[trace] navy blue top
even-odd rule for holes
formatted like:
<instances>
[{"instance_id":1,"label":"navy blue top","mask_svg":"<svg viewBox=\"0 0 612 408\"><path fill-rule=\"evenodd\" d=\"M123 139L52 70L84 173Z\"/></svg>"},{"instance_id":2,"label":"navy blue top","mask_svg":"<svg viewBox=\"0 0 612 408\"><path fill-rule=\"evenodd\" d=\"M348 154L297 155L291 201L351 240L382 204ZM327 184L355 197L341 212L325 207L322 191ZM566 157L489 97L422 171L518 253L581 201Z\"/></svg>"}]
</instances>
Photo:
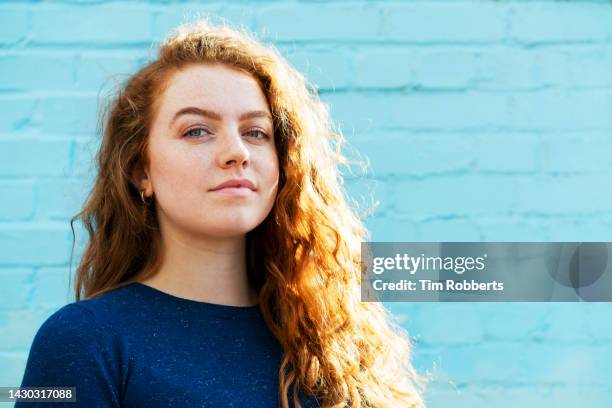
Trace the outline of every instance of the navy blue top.
<instances>
[{"instance_id":1,"label":"navy blue top","mask_svg":"<svg viewBox=\"0 0 612 408\"><path fill-rule=\"evenodd\" d=\"M38 330L31 347L21 387L76 387L76 403L45 403L17 402L15 407L24 408L59 406L78 407L278 407L278 372L282 356L282 349L265 324L258 305L245 307L223 305L196 301L177 297L140 283L132 283L91 299L83 300L66 305L49 317ZM307 398L300 392L302 406L307 407L320 407L315 397Z\"/></svg>"}]
</instances>

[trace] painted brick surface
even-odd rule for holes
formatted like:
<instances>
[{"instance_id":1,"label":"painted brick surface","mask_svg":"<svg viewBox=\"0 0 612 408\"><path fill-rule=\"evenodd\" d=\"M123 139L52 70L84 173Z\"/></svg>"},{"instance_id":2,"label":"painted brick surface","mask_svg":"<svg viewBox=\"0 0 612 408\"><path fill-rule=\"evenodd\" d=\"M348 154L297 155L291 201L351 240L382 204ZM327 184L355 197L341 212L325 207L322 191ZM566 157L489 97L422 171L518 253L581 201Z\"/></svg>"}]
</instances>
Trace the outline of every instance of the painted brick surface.
<instances>
[{"instance_id":1,"label":"painted brick surface","mask_svg":"<svg viewBox=\"0 0 612 408\"><path fill-rule=\"evenodd\" d=\"M363 179L347 176L346 186L362 208L378 202L376 213L366 221L375 241L611 241L612 231L612 4L608 1L417 1L407 2L337 1L254 1L201 3L162 1L61 1L5 1L0 4L0 351L0 386L18 386L34 333L47 316L69 301L68 264L72 237L68 221L78 210L93 176L98 107L109 90L149 58L151 41L160 41L175 25L203 13L212 13L253 30L275 45L316 86L349 143L371 162ZM610 407L612 400L609 370L612 365L612 328L609 304L430 304L393 303L388 305L414 339L416 367L434 376L426 396L429 407ZM77 247L82 244L83 231L77 228Z\"/></svg>"}]
</instances>

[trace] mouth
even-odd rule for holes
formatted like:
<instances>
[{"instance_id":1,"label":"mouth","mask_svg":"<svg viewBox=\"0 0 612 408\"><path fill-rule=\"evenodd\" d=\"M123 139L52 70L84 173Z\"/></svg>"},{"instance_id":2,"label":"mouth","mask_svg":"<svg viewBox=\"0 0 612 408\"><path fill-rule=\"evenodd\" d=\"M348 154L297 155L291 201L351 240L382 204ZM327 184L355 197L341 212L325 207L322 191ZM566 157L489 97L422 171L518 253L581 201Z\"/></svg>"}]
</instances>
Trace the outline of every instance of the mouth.
<instances>
[{"instance_id":1,"label":"mouth","mask_svg":"<svg viewBox=\"0 0 612 408\"><path fill-rule=\"evenodd\" d=\"M251 180L244 178L240 179L234 179L228 180L218 185L210 190L218 190L226 188L247 188L252 190L256 190L254 183Z\"/></svg>"},{"instance_id":2,"label":"mouth","mask_svg":"<svg viewBox=\"0 0 612 408\"><path fill-rule=\"evenodd\" d=\"M242 186L238 187L225 187L220 189L212 190L211 193L216 193L220 195L238 197L247 197L255 193L255 191L247 187Z\"/></svg>"}]
</instances>

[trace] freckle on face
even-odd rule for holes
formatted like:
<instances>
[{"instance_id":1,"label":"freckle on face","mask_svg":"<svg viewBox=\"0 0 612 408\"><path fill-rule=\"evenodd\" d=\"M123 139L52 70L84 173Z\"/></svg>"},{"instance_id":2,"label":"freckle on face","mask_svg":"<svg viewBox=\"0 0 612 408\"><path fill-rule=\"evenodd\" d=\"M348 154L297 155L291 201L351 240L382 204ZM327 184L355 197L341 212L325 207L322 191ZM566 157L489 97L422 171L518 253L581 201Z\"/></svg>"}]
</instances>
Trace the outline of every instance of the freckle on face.
<instances>
[{"instance_id":1,"label":"freckle on face","mask_svg":"<svg viewBox=\"0 0 612 408\"><path fill-rule=\"evenodd\" d=\"M158 215L162 228L198 236L238 236L252 230L266 218L275 203L279 174L278 159L273 137L273 125L261 117L238 121L243 112L257 110L270 111L264 94L256 80L248 74L222 65L195 65L176 73L170 77L168 86L161 97L158 114L154 119L150 135L149 154L151 183L158 203ZM257 191L242 195L223 194L209 190L220 183L235 178L247 178L257 186ZM220 113L221 121L193 114L183 115L170 126L171 120L176 112L188 105ZM247 131L253 128L265 129L271 138L264 142ZM207 127L211 133L199 132L197 137L185 137L184 133L192 127Z\"/></svg>"}]
</instances>

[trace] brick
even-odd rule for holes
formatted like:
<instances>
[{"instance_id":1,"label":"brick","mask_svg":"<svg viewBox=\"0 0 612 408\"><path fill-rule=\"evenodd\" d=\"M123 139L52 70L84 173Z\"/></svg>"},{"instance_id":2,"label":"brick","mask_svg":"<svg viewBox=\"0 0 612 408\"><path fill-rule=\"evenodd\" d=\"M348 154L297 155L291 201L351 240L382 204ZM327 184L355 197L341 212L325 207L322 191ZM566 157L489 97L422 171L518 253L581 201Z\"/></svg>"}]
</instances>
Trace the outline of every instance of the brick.
<instances>
[{"instance_id":1,"label":"brick","mask_svg":"<svg viewBox=\"0 0 612 408\"><path fill-rule=\"evenodd\" d=\"M516 198L520 203L520 210L526 212L533 212L548 215L570 213L589 213L597 211L612 211L612 191L609 187L610 181L610 175L606 173L595 174L559 176L551 175L536 176L521 178L515 191Z\"/></svg>"},{"instance_id":2,"label":"brick","mask_svg":"<svg viewBox=\"0 0 612 408\"><path fill-rule=\"evenodd\" d=\"M34 98L30 96L22 96L4 95L0 94L0 112L2 112L0 116L0 131L4 132L9 131L18 130L32 126L32 115L34 114L36 106L36 102Z\"/></svg>"},{"instance_id":3,"label":"brick","mask_svg":"<svg viewBox=\"0 0 612 408\"><path fill-rule=\"evenodd\" d=\"M70 284L69 273L68 268L62 267L45 267L37 270L33 282L32 302L36 304L38 307L42 306L48 308L58 308L70 302L74 301L73 288ZM73 269L72 274L74 278L75 271Z\"/></svg>"},{"instance_id":4,"label":"brick","mask_svg":"<svg viewBox=\"0 0 612 408\"><path fill-rule=\"evenodd\" d=\"M77 267L78 263L82 256L85 248L89 243L89 236L88 232L83 226L81 222L76 222L73 224L74 232L74 251L72 260L72 268L73 274ZM73 240L72 230L70 230L70 225L68 222L69 234L70 234L69 239L70 247L69 254L71 253ZM71 260L68 258L68 265Z\"/></svg>"},{"instance_id":5,"label":"brick","mask_svg":"<svg viewBox=\"0 0 612 408\"><path fill-rule=\"evenodd\" d=\"M533 73L533 55L541 55L544 51L526 51L515 47L497 46L458 48L454 45L448 46L417 47L411 46L389 46L383 47L370 47L359 49L354 55L354 81L357 86L378 87L394 87L405 86L429 89L465 89L470 88L501 89L524 86L525 81L531 86L536 78L532 79Z\"/></svg>"},{"instance_id":6,"label":"brick","mask_svg":"<svg viewBox=\"0 0 612 408\"><path fill-rule=\"evenodd\" d=\"M534 334L534 338L539 342L567 342L573 344L579 342L591 342L595 340L590 332L587 324L588 312L592 305L588 303L561 303L549 308L542 320L542 324Z\"/></svg>"},{"instance_id":7,"label":"brick","mask_svg":"<svg viewBox=\"0 0 612 408\"><path fill-rule=\"evenodd\" d=\"M469 134L455 134L435 133L413 134L408 131L404 132L396 131L377 131L365 138L356 138L350 142L355 148L367 157L370 161L373 174L379 177L385 177L391 175L424 175L438 173L466 171L473 167L477 152L474 148L477 138Z\"/></svg>"},{"instance_id":8,"label":"brick","mask_svg":"<svg viewBox=\"0 0 612 408\"><path fill-rule=\"evenodd\" d=\"M416 60L414 71L414 85L429 89L463 89L471 87L478 74L478 55L476 51L464 50L445 49L439 50L435 48L433 49L418 53L414 57Z\"/></svg>"},{"instance_id":9,"label":"brick","mask_svg":"<svg viewBox=\"0 0 612 408\"><path fill-rule=\"evenodd\" d=\"M481 233L477 224L473 221L465 219L461 217L454 217L421 222L417 223L418 237L418 241L431 242L458 242L481 241Z\"/></svg>"},{"instance_id":10,"label":"brick","mask_svg":"<svg viewBox=\"0 0 612 408\"><path fill-rule=\"evenodd\" d=\"M0 180L0 188L3 198L0 202L0 221L17 220L24 220L29 218L33 215L34 205L34 190L32 181Z\"/></svg>"},{"instance_id":11,"label":"brick","mask_svg":"<svg viewBox=\"0 0 612 408\"><path fill-rule=\"evenodd\" d=\"M608 44L606 45L598 45L590 49L583 50L579 49L566 53L567 57L567 62L565 66L555 67L566 74L562 77L564 84L572 86L610 86L612 83L612 76L609 74L612 69L612 46Z\"/></svg>"},{"instance_id":12,"label":"brick","mask_svg":"<svg viewBox=\"0 0 612 408\"><path fill-rule=\"evenodd\" d=\"M342 124L343 129L355 129L355 132L367 132L380 127L398 127L423 130L471 130L505 126L509 121L509 97L502 94L468 92L462 93L415 92L407 94L392 92L359 93L350 92L346 93L325 94L321 99L330 104L332 119Z\"/></svg>"},{"instance_id":13,"label":"brick","mask_svg":"<svg viewBox=\"0 0 612 408\"><path fill-rule=\"evenodd\" d=\"M479 56L473 68L477 75L476 87L480 89L502 90L531 89L544 86L559 84L559 77L562 73L565 59L562 54L542 49L526 49L514 46L483 47L479 52Z\"/></svg>"},{"instance_id":14,"label":"brick","mask_svg":"<svg viewBox=\"0 0 612 408\"><path fill-rule=\"evenodd\" d=\"M94 137L74 139L74 154L72 170L73 170L72 174L80 178L87 177L90 182L92 182L97 172L96 156L100 146L101 139L97 136Z\"/></svg>"},{"instance_id":15,"label":"brick","mask_svg":"<svg viewBox=\"0 0 612 408\"><path fill-rule=\"evenodd\" d=\"M65 89L70 88L73 84L73 73L74 57L69 55L67 56L59 56L28 54L23 54L19 55L6 55L0 56L0 91L4 90L19 91L35 91Z\"/></svg>"},{"instance_id":16,"label":"brick","mask_svg":"<svg viewBox=\"0 0 612 408\"><path fill-rule=\"evenodd\" d=\"M159 13L155 15L153 26L153 35L155 41L161 41L167 36L174 32L175 28L179 25L193 22L201 18L207 18L213 23L227 23L233 26L243 26L251 30L253 29L253 21L255 13L254 8L248 5L214 4L194 4L182 5L174 4L169 7L161 9Z\"/></svg>"},{"instance_id":17,"label":"brick","mask_svg":"<svg viewBox=\"0 0 612 408\"><path fill-rule=\"evenodd\" d=\"M501 40L506 36L507 6L498 4L465 3L461 4L444 2L440 3L435 2L427 4L387 5L382 9L382 23L378 35L385 40L416 42L491 42Z\"/></svg>"},{"instance_id":18,"label":"brick","mask_svg":"<svg viewBox=\"0 0 612 408\"><path fill-rule=\"evenodd\" d=\"M177 26L195 21L201 16L205 17L211 13L218 16L221 9L219 5L209 4L193 4L185 5L175 4L170 7L165 8L154 14L153 21L153 37L155 41L161 41L167 36L173 33Z\"/></svg>"},{"instance_id":19,"label":"brick","mask_svg":"<svg viewBox=\"0 0 612 408\"><path fill-rule=\"evenodd\" d=\"M395 209L401 213L416 216L444 216L494 214L506 213L516 210L523 202L518 199L516 192L519 185L516 177L500 176L451 174L427 179L414 179L400 180L394 184L396 199Z\"/></svg>"},{"instance_id":20,"label":"brick","mask_svg":"<svg viewBox=\"0 0 612 408\"><path fill-rule=\"evenodd\" d=\"M517 406L530 407L543 407L548 406L558 408L574 408L578 406L605 408L612 397L612 392L608 389L600 387L580 386L547 386L540 384L536 384L517 387L504 384L495 384L491 386L476 384L466 387L458 387L454 384L449 384L443 389L437 387L427 391L427 406L437 407L452 406L479 408L494 406L498 408L512 408Z\"/></svg>"},{"instance_id":21,"label":"brick","mask_svg":"<svg viewBox=\"0 0 612 408\"><path fill-rule=\"evenodd\" d=\"M610 324L606 324L611 308L610 303L589 303L587 307L585 305L586 313L584 317L584 322L587 327L587 330L591 337L597 341L602 342L612 342L612 327Z\"/></svg>"},{"instance_id":22,"label":"brick","mask_svg":"<svg viewBox=\"0 0 612 408\"><path fill-rule=\"evenodd\" d=\"M3 251L3 255L1 261L1 265L16 266L31 266L57 264L63 264L68 263L72 237L69 225L57 224L37 223L39 224L9 225L4 225L0 224L0 247Z\"/></svg>"},{"instance_id":23,"label":"brick","mask_svg":"<svg viewBox=\"0 0 612 408\"><path fill-rule=\"evenodd\" d=\"M36 214L37 218L53 220L68 220L80 210L89 191L89 185L86 180L76 179L66 179L47 178L37 181L36 186L37 199L36 206Z\"/></svg>"},{"instance_id":24,"label":"brick","mask_svg":"<svg viewBox=\"0 0 612 408\"><path fill-rule=\"evenodd\" d=\"M507 126L512 128L538 130L561 130L566 131L575 130L612 129L612 117L609 113L612 109L612 91L604 89L598 90L583 90L569 91L557 89L550 89L537 92L528 92L509 94L509 107L510 117Z\"/></svg>"},{"instance_id":25,"label":"brick","mask_svg":"<svg viewBox=\"0 0 612 408\"><path fill-rule=\"evenodd\" d=\"M420 312L409 315L408 318L412 320L412 326L419 329L412 330L412 334L416 336L418 347L425 347L428 345L437 345L444 344L448 345L465 344L479 344L483 339L483 324L479 319L474 309L479 306L468 303L459 304L441 303L428 304L427 308L421 308Z\"/></svg>"},{"instance_id":26,"label":"brick","mask_svg":"<svg viewBox=\"0 0 612 408\"><path fill-rule=\"evenodd\" d=\"M499 341L507 342L512 341L526 343L532 341L537 333L541 332L547 315L556 305L548 303L519 303L515 302L509 303L503 302L501 303L486 303L478 304L475 310L478 315L483 327L483 335L488 342Z\"/></svg>"},{"instance_id":27,"label":"brick","mask_svg":"<svg viewBox=\"0 0 612 408\"><path fill-rule=\"evenodd\" d=\"M378 28L380 20L378 6L370 4L364 4L358 8L353 5L335 4L277 4L259 7L255 16L255 25L257 33L266 41L314 41L331 40L335 41L352 40L370 40L378 36Z\"/></svg>"},{"instance_id":28,"label":"brick","mask_svg":"<svg viewBox=\"0 0 612 408\"><path fill-rule=\"evenodd\" d=\"M0 176L35 176L39 175L43 176L68 174L70 170L70 149L71 143L67 140L46 140L33 136L26 136L22 138L8 138L0 139Z\"/></svg>"},{"instance_id":29,"label":"brick","mask_svg":"<svg viewBox=\"0 0 612 408\"><path fill-rule=\"evenodd\" d=\"M212 5L207 5L213 14L214 13L224 21L234 26L240 26L245 28L254 33L255 31L255 22L257 10L252 4L244 3L243 4L231 2L222 2L219 4L220 8L216 12Z\"/></svg>"},{"instance_id":30,"label":"brick","mask_svg":"<svg viewBox=\"0 0 612 408\"><path fill-rule=\"evenodd\" d=\"M382 215L377 217L366 220L366 226L371 235L369 241L385 241L389 242L414 241L418 240L416 223L409 217L393 215L383 216Z\"/></svg>"},{"instance_id":31,"label":"brick","mask_svg":"<svg viewBox=\"0 0 612 408\"><path fill-rule=\"evenodd\" d=\"M0 310L0 333L10 333L10 336L3 336L2 346L3 350L20 351L28 351L31 345L35 335L38 329L42 324L56 309L48 309L38 308L36 309L8 310Z\"/></svg>"},{"instance_id":32,"label":"brick","mask_svg":"<svg viewBox=\"0 0 612 408\"><path fill-rule=\"evenodd\" d=\"M510 378L520 378L526 369L518 357L525 353L525 345L518 343L482 343L480 344L456 344L452 347L445 346L429 348L420 347L415 354L415 365L423 368L434 369L434 373L437 380L443 383L467 384L479 381L504 381ZM448 320L455 318L455 316L447 316Z\"/></svg>"},{"instance_id":33,"label":"brick","mask_svg":"<svg viewBox=\"0 0 612 408\"><path fill-rule=\"evenodd\" d=\"M416 336L412 337L412 332L418 328L417 323L420 319L414 317L424 312L423 303L411 302L383 302L383 304L386 308L400 324L402 328L408 332L412 340L417 341Z\"/></svg>"},{"instance_id":34,"label":"brick","mask_svg":"<svg viewBox=\"0 0 612 408\"><path fill-rule=\"evenodd\" d=\"M29 29L29 21L28 10L21 8L14 8L8 5L0 6L0 14L2 17L2 24L0 24L0 43L8 44L17 42L25 38Z\"/></svg>"},{"instance_id":35,"label":"brick","mask_svg":"<svg viewBox=\"0 0 612 408\"><path fill-rule=\"evenodd\" d=\"M609 345L599 346L588 344L573 344L570 349L566 344L555 345L548 343L534 343L524 347L523 358L528 372L524 372L525 379L541 382L545 381L577 385L595 384L608 386L610 384L606 380L608 370L612 363L612 356ZM573 328L573 324L568 321L568 329Z\"/></svg>"},{"instance_id":36,"label":"brick","mask_svg":"<svg viewBox=\"0 0 612 408\"><path fill-rule=\"evenodd\" d=\"M608 171L612 166L612 159L608 153L612 147L612 142L608 134L604 132L576 132L567 134L550 134L542 135L539 150L539 162L541 170L546 171L573 172L587 172Z\"/></svg>"},{"instance_id":37,"label":"brick","mask_svg":"<svg viewBox=\"0 0 612 408\"><path fill-rule=\"evenodd\" d=\"M95 132L98 121L98 116L100 112L100 104L105 101L94 94L74 94L76 95L52 96L41 98L40 105L38 113L40 117L42 130L46 132L68 134L91 134Z\"/></svg>"},{"instance_id":38,"label":"brick","mask_svg":"<svg viewBox=\"0 0 612 408\"><path fill-rule=\"evenodd\" d=\"M480 216L476 221L481 232L482 240L488 242L518 242L541 241L546 241L546 230L543 224L546 220L536 219L525 219L522 217L488 217Z\"/></svg>"},{"instance_id":39,"label":"brick","mask_svg":"<svg viewBox=\"0 0 612 408\"><path fill-rule=\"evenodd\" d=\"M540 222L545 231L544 240L554 242L585 242L589 241L596 242L609 242L609 234L612 227L612 221L607 217L594 215L586 216L579 214L572 216L559 216L554 218L547 215L541 217ZM590 200L584 200L590 203Z\"/></svg>"},{"instance_id":40,"label":"brick","mask_svg":"<svg viewBox=\"0 0 612 408\"><path fill-rule=\"evenodd\" d=\"M146 55L131 51L128 53L120 53L114 52L111 54L98 55L100 54L84 54L80 55L76 63L76 81L80 90L98 90L103 85L110 88L121 85L131 75L137 71Z\"/></svg>"},{"instance_id":41,"label":"brick","mask_svg":"<svg viewBox=\"0 0 612 408\"><path fill-rule=\"evenodd\" d=\"M414 56L415 52L414 49L385 46L381 47L377 46L358 49L352 57L353 77L349 79L354 87L371 87L376 88L391 87L414 86L416 83L415 72L421 64Z\"/></svg>"},{"instance_id":42,"label":"brick","mask_svg":"<svg viewBox=\"0 0 612 408\"><path fill-rule=\"evenodd\" d=\"M391 206L392 202L389 198L389 188L388 183L365 176L357 178L345 178L344 187L349 198L349 204L353 208L358 208L358 212L367 212L372 208L377 215L383 215L391 211ZM352 200L356 201L353 204Z\"/></svg>"},{"instance_id":43,"label":"brick","mask_svg":"<svg viewBox=\"0 0 612 408\"><path fill-rule=\"evenodd\" d=\"M148 44L151 40L152 11L147 7L140 7L127 5L105 4L84 7L67 5L34 8L32 12L32 44L54 44L58 43L71 44L93 43L98 44Z\"/></svg>"},{"instance_id":44,"label":"brick","mask_svg":"<svg viewBox=\"0 0 612 408\"><path fill-rule=\"evenodd\" d=\"M536 3L532 4L524 4L520 7L516 7L512 15L510 36L514 39L528 43L562 42L569 41L600 41L608 39L612 34L612 27L610 23L612 19L612 9L606 4L582 3L562 3L558 4L544 3Z\"/></svg>"},{"instance_id":45,"label":"brick","mask_svg":"<svg viewBox=\"0 0 612 408\"><path fill-rule=\"evenodd\" d=\"M15 267L13 268L0 268L0 278L3 284L0 290L0 309L4 310L7 309L22 309L28 307L29 295L29 289L31 285L31 280L33 273L33 268Z\"/></svg>"},{"instance_id":46,"label":"brick","mask_svg":"<svg viewBox=\"0 0 612 408\"><path fill-rule=\"evenodd\" d=\"M27 360L28 355L27 351L18 352L4 351L0 351L0 366L4 368L0 372L0 383L8 386L15 387L20 386Z\"/></svg>"},{"instance_id":47,"label":"brick","mask_svg":"<svg viewBox=\"0 0 612 408\"><path fill-rule=\"evenodd\" d=\"M575 344L571 348L564 344L519 342L496 342L479 344L459 344L454 347L438 347L420 350L417 355L418 363L421 367L435 365L437 378L443 382L450 381L457 384L485 383L554 384L570 386L604 385L607 371L606 364L609 364L612 354L607 347L584 344Z\"/></svg>"},{"instance_id":48,"label":"brick","mask_svg":"<svg viewBox=\"0 0 612 408\"><path fill-rule=\"evenodd\" d=\"M479 47L434 46L428 47L400 46L372 46L359 48L353 56L354 74L352 81L354 86L379 88L388 87L419 87L427 89L476 89L499 90L538 89L545 87L577 87L610 85L612 78L609 73L612 68L612 46L601 44L573 46L564 44L543 48L524 48L506 45Z\"/></svg>"},{"instance_id":49,"label":"brick","mask_svg":"<svg viewBox=\"0 0 612 408\"><path fill-rule=\"evenodd\" d=\"M532 172L538 170L538 161L540 158L538 155L539 139L537 135L530 133L508 133L481 135L474 137L469 146L474 151L474 168L481 171L510 172Z\"/></svg>"},{"instance_id":50,"label":"brick","mask_svg":"<svg viewBox=\"0 0 612 408\"><path fill-rule=\"evenodd\" d=\"M349 72L350 68L349 63L349 54L343 51L334 49L328 49L318 50L308 49L294 52L285 52L283 54L294 67L310 82L314 84L319 88L329 89L344 88L349 85L350 77Z\"/></svg>"},{"instance_id":51,"label":"brick","mask_svg":"<svg viewBox=\"0 0 612 408\"><path fill-rule=\"evenodd\" d=\"M474 85L480 89L502 90L517 89L536 89L546 87L557 87L562 88L596 86L605 86L610 85L612 78L609 73L612 68L612 49L609 45L577 46L564 45L543 48L489 47L479 52L480 56L473 69L477 74L478 82Z\"/></svg>"}]
</instances>

